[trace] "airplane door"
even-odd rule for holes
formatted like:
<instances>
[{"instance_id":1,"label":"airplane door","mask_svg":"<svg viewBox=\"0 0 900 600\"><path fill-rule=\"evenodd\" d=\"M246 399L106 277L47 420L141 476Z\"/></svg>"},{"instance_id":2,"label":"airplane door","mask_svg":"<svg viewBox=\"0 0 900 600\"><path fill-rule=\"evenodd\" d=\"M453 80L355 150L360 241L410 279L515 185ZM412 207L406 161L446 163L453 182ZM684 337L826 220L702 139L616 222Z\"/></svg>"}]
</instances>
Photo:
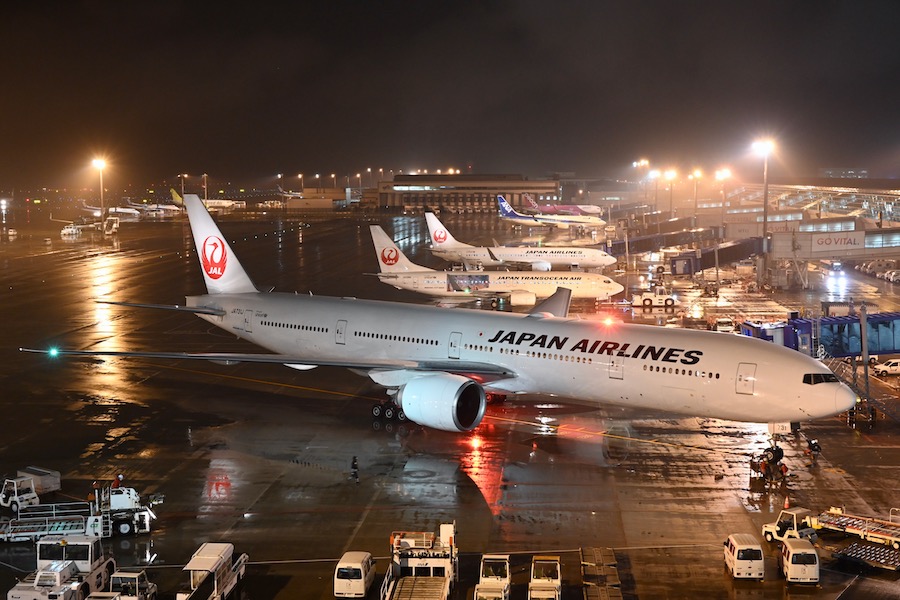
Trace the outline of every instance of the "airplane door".
<instances>
[{"instance_id":1,"label":"airplane door","mask_svg":"<svg viewBox=\"0 0 900 600\"><path fill-rule=\"evenodd\" d=\"M755 373L757 365L752 363L739 363L737 372L736 385L736 393L752 395L754 393Z\"/></svg>"},{"instance_id":2,"label":"airplane door","mask_svg":"<svg viewBox=\"0 0 900 600\"><path fill-rule=\"evenodd\" d=\"M347 322L346 320L338 320L336 326L335 330L336 340L336 344L341 345L345 345Z\"/></svg>"},{"instance_id":3,"label":"airplane door","mask_svg":"<svg viewBox=\"0 0 900 600\"><path fill-rule=\"evenodd\" d=\"M615 356L611 358L609 369L609 379L623 379L624 358Z\"/></svg>"},{"instance_id":4,"label":"airplane door","mask_svg":"<svg viewBox=\"0 0 900 600\"><path fill-rule=\"evenodd\" d=\"M253 316L253 311L249 309L245 309L243 312L244 320L244 331L247 333L252 333L253 328L252 324Z\"/></svg>"},{"instance_id":5,"label":"airplane door","mask_svg":"<svg viewBox=\"0 0 900 600\"><path fill-rule=\"evenodd\" d=\"M459 332L452 332L450 335L448 350L448 357L458 359L460 358L460 350L461 338L462 334Z\"/></svg>"}]
</instances>

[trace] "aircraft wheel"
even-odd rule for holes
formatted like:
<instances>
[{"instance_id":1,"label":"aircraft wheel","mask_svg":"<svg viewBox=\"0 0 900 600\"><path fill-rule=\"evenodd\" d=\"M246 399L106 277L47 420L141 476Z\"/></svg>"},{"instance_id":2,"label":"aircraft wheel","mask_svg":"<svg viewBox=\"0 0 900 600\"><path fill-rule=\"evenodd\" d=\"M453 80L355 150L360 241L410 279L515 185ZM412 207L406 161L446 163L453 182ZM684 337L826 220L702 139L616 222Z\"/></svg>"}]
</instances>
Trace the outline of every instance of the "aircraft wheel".
<instances>
[{"instance_id":1,"label":"aircraft wheel","mask_svg":"<svg viewBox=\"0 0 900 600\"><path fill-rule=\"evenodd\" d=\"M395 417L396 411L395 413L395 408L392 406L386 406L383 413L385 418L389 420L393 419Z\"/></svg>"},{"instance_id":2,"label":"aircraft wheel","mask_svg":"<svg viewBox=\"0 0 900 600\"><path fill-rule=\"evenodd\" d=\"M373 431L380 431L382 426L381 422L377 420L372 422L372 427Z\"/></svg>"},{"instance_id":3,"label":"aircraft wheel","mask_svg":"<svg viewBox=\"0 0 900 600\"><path fill-rule=\"evenodd\" d=\"M407 418L404 411L401 409L397 411L396 417L399 422L406 422Z\"/></svg>"},{"instance_id":4,"label":"aircraft wheel","mask_svg":"<svg viewBox=\"0 0 900 600\"><path fill-rule=\"evenodd\" d=\"M380 418L382 416L383 412L383 406L380 404L373 404L371 412L372 412L372 416L376 418Z\"/></svg>"}]
</instances>

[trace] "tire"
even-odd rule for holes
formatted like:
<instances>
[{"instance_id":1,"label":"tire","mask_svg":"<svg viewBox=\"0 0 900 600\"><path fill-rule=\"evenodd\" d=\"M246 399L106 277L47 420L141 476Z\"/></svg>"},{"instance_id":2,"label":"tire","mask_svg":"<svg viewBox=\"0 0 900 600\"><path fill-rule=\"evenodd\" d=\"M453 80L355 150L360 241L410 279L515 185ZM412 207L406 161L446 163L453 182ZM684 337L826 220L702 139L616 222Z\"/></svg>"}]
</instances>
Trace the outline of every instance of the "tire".
<instances>
[{"instance_id":1,"label":"tire","mask_svg":"<svg viewBox=\"0 0 900 600\"><path fill-rule=\"evenodd\" d=\"M880 371L875 374L881 377L885 377L887 374L887 372L885 371Z\"/></svg>"},{"instance_id":2,"label":"tire","mask_svg":"<svg viewBox=\"0 0 900 600\"><path fill-rule=\"evenodd\" d=\"M90 589L87 585L83 585L78 588L77 596L80 600L84 600L91 594Z\"/></svg>"},{"instance_id":3,"label":"tire","mask_svg":"<svg viewBox=\"0 0 900 600\"><path fill-rule=\"evenodd\" d=\"M392 406L386 406L383 413L386 419L390 420L394 419L396 412L394 407Z\"/></svg>"},{"instance_id":4,"label":"tire","mask_svg":"<svg viewBox=\"0 0 900 600\"><path fill-rule=\"evenodd\" d=\"M380 418L382 416L383 412L383 406L380 404L376 404L372 406L372 416L376 418Z\"/></svg>"},{"instance_id":5,"label":"tire","mask_svg":"<svg viewBox=\"0 0 900 600\"><path fill-rule=\"evenodd\" d=\"M134 531L134 524L128 521L123 520L114 523L114 530L117 535L131 535Z\"/></svg>"},{"instance_id":6,"label":"tire","mask_svg":"<svg viewBox=\"0 0 900 600\"><path fill-rule=\"evenodd\" d=\"M652 300L648 298L645 298L642 302L643 306L647 308L653 307L652 306Z\"/></svg>"},{"instance_id":7,"label":"tire","mask_svg":"<svg viewBox=\"0 0 900 600\"><path fill-rule=\"evenodd\" d=\"M670 298L666 298L668 299L665 299L664 303L666 307L670 307L674 306L674 300Z\"/></svg>"},{"instance_id":8,"label":"tire","mask_svg":"<svg viewBox=\"0 0 900 600\"><path fill-rule=\"evenodd\" d=\"M10 504L10 508L12 512L18 514L19 510L19 506L18 502L14 501L13 500Z\"/></svg>"},{"instance_id":9,"label":"tire","mask_svg":"<svg viewBox=\"0 0 900 600\"><path fill-rule=\"evenodd\" d=\"M772 542L774 541L774 538L771 532L766 532L764 535L766 541L771 543Z\"/></svg>"},{"instance_id":10,"label":"tire","mask_svg":"<svg viewBox=\"0 0 900 600\"><path fill-rule=\"evenodd\" d=\"M396 417L398 422L406 422L407 418L403 410L401 409L397 411Z\"/></svg>"}]
</instances>

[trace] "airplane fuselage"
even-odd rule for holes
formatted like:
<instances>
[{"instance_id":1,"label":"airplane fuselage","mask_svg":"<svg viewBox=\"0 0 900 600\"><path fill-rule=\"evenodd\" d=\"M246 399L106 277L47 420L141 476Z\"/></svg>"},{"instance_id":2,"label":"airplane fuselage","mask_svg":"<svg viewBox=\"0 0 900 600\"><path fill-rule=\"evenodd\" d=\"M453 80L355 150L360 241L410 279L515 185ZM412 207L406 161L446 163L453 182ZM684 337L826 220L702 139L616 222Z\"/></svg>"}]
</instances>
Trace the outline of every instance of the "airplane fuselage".
<instances>
[{"instance_id":1,"label":"airplane fuselage","mask_svg":"<svg viewBox=\"0 0 900 600\"><path fill-rule=\"evenodd\" d=\"M206 321L276 353L344 363L363 357L417 363L435 361L490 364L508 369L514 376L484 379L484 388L490 392L539 394L572 398L593 405L597 403L753 422L796 422L831 416L852 404L852 391L837 382L829 369L811 357L767 342L729 334L616 323L609 325L597 321L461 309L455 310L408 304L275 293L221 294L187 297L187 305L222 308L224 316L201 315ZM383 375L395 384L403 384L403 369ZM410 369L408 378L421 375ZM378 383L379 374L368 374Z\"/></svg>"},{"instance_id":2,"label":"airplane fuselage","mask_svg":"<svg viewBox=\"0 0 900 600\"><path fill-rule=\"evenodd\" d=\"M623 290L622 286L605 275L583 272L488 271L419 271L417 272L394 272L378 274L379 279L383 282L398 288L414 291L432 296L451 297L471 296L474 300L479 293L499 294L520 291L531 293L537 298L545 298L551 296L560 286L571 289L573 298L607 299Z\"/></svg>"},{"instance_id":3,"label":"airplane fuselage","mask_svg":"<svg viewBox=\"0 0 900 600\"><path fill-rule=\"evenodd\" d=\"M576 265L581 268L597 268L607 266L615 263L615 258L600 250L589 248L564 248L516 246L509 247L500 246L494 247L432 248L433 254L450 261L463 262L468 264L479 263L485 266L496 266L512 263L546 263L555 268L566 268Z\"/></svg>"}]
</instances>

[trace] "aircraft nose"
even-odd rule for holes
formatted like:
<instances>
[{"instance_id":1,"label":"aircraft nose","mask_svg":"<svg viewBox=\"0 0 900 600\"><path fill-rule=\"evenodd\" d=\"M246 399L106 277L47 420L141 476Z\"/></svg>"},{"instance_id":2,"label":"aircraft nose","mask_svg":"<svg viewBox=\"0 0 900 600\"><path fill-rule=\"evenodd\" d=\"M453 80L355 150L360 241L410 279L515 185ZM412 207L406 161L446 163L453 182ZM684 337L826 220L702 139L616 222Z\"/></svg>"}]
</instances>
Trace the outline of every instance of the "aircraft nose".
<instances>
[{"instance_id":1,"label":"aircraft nose","mask_svg":"<svg viewBox=\"0 0 900 600\"><path fill-rule=\"evenodd\" d=\"M839 389L836 391L835 400L835 406L837 413L844 412L856 406L857 399L857 395L852 389L845 385L841 385Z\"/></svg>"}]
</instances>

